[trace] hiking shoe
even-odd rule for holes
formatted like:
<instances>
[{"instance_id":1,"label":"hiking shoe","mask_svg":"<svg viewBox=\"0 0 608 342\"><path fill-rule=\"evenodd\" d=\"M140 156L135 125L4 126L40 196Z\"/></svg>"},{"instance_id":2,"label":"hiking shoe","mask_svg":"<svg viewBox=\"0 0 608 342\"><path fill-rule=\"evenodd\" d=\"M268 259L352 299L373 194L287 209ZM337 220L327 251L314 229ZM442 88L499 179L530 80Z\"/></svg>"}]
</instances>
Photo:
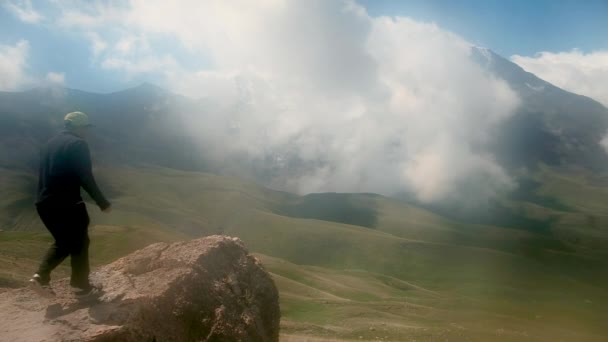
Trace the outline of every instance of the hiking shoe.
<instances>
[{"instance_id":1,"label":"hiking shoe","mask_svg":"<svg viewBox=\"0 0 608 342\"><path fill-rule=\"evenodd\" d=\"M49 286L50 282L50 279L44 279L37 273L32 276L32 277L29 281L30 283L34 283L38 285L43 287L45 286Z\"/></svg>"},{"instance_id":2,"label":"hiking shoe","mask_svg":"<svg viewBox=\"0 0 608 342\"><path fill-rule=\"evenodd\" d=\"M78 298L93 296L100 294L101 290L101 288L90 284L87 285L82 287L74 287L75 290L74 295Z\"/></svg>"},{"instance_id":3,"label":"hiking shoe","mask_svg":"<svg viewBox=\"0 0 608 342\"><path fill-rule=\"evenodd\" d=\"M34 274L29 281L30 288L35 292L40 295L47 298L55 296L55 294L50 286L50 280L43 279L39 274Z\"/></svg>"}]
</instances>

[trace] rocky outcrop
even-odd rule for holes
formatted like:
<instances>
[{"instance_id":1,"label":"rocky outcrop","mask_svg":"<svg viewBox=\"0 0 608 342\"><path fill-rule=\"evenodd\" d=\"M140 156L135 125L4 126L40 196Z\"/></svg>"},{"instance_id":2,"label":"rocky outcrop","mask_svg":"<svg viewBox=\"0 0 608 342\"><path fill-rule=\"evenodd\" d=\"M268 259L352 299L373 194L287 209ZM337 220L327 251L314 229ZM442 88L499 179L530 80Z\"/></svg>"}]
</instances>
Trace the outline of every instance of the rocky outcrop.
<instances>
[{"instance_id":1,"label":"rocky outcrop","mask_svg":"<svg viewBox=\"0 0 608 342\"><path fill-rule=\"evenodd\" d=\"M66 278L52 284L57 296L49 300L35 295L31 289L25 288L0 292L0 340L5 341L222 341L278 341L280 314L277 290L269 274L264 270L259 261L248 253L239 239L222 236L212 236L190 241L170 244L162 243L154 244L100 268L91 275L92 283L102 287L99 295L78 299L72 294Z\"/></svg>"}]
</instances>

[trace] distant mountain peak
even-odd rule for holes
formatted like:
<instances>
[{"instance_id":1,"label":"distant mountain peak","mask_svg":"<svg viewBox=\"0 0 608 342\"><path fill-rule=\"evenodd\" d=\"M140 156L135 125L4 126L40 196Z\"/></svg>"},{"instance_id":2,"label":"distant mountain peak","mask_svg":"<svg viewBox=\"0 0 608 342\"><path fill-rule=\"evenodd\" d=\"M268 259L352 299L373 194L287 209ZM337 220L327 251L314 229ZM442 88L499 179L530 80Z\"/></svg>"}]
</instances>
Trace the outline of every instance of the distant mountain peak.
<instances>
[{"instance_id":1,"label":"distant mountain peak","mask_svg":"<svg viewBox=\"0 0 608 342\"><path fill-rule=\"evenodd\" d=\"M165 89L152 83L148 82L144 82L134 88L141 89L159 90L166 91Z\"/></svg>"},{"instance_id":2,"label":"distant mountain peak","mask_svg":"<svg viewBox=\"0 0 608 342\"><path fill-rule=\"evenodd\" d=\"M497 78L505 81L521 100L521 104L516 113L502 126L502 130L496 144L496 155L500 156L503 164L517 167L522 165L531 166L539 162L551 165L574 165L586 167L595 170L608 170L608 158L599 144L608 129L608 110L591 98L574 94L555 86L527 71L509 59L503 57L487 48L472 46L470 56L471 60L487 72Z\"/></svg>"},{"instance_id":3,"label":"distant mountain peak","mask_svg":"<svg viewBox=\"0 0 608 342\"><path fill-rule=\"evenodd\" d=\"M139 85L134 87L112 93L110 94L117 95L122 94L130 96L133 95L150 97L154 97L171 95L171 92L161 87L149 82L144 82Z\"/></svg>"},{"instance_id":4,"label":"distant mountain peak","mask_svg":"<svg viewBox=\"0 0 608 342\"><path fill-rule=\"evenodd\" d=\"M526 71L518 65L496 53L490 49L482 47L474 46L471 49L471 59L483 68L498 77L508 82L512 88L519 91L521 95L530 91L538 92L538 91L558 88L551 84Z\"/></svg>"},{"instance_id":5,"label":"distant mountain peak","mask_svg":"<svg viewBox=\"0 0 608 342\"><path fill-rule=\"evenodd\" d=\"M473 46L471 50L474 55L477 54L477 61L480 62L484 60L485 58L486 65L490 65L493 61L496 55L491 49L483 47L477 46Z\"/></svg>"}]
</instances>

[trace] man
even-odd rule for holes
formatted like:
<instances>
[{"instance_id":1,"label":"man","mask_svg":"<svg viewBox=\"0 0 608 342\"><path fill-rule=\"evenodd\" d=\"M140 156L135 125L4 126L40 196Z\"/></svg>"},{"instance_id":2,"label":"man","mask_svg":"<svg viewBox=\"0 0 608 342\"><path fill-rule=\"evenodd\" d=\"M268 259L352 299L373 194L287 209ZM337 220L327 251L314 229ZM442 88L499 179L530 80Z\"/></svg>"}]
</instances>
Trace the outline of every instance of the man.
<instances>
[{"instance_id":1,"label":"man","mask_svg":"<svg viewBox=\"0 0 608 342\"><path fill-rule=\"evenodd\" d=\"M91 196L103 212L107 213L111 212L111 205L99 189L93 176L89 149L86 139L90 125L88 116L81 112L67 113L64 120L65 130L50 140L42 150L39 173L38 196L36 205L39 216L55 240L47 252L36 273L29 281L37 292L50 294L50 274L66 257L71 256L71 286L77 289L77 295L87 295L93 288L89 281L89 259L88 255L89 241L88 232L89 218L85 204L80 196L80 187L84 188Z\"/></svg>"}]
</instances>

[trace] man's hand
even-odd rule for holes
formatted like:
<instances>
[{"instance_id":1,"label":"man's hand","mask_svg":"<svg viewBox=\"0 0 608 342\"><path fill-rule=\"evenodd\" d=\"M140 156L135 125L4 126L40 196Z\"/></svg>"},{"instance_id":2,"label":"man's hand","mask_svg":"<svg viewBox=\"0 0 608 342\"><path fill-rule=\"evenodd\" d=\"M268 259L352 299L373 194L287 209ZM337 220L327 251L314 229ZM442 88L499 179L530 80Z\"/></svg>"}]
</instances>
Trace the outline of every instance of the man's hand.
<instances>
[{"instance_id":1,"label":"man's hand","mask_svg":"<svg viewBox=\"0 0 608 342\"><path fill-rule=\"evenodd\" d=\"M107 214L111 212L112 211L112 207L111 205L107 207L108 208L102 209L102 212Z\"/></svg>"}]
</instances>

